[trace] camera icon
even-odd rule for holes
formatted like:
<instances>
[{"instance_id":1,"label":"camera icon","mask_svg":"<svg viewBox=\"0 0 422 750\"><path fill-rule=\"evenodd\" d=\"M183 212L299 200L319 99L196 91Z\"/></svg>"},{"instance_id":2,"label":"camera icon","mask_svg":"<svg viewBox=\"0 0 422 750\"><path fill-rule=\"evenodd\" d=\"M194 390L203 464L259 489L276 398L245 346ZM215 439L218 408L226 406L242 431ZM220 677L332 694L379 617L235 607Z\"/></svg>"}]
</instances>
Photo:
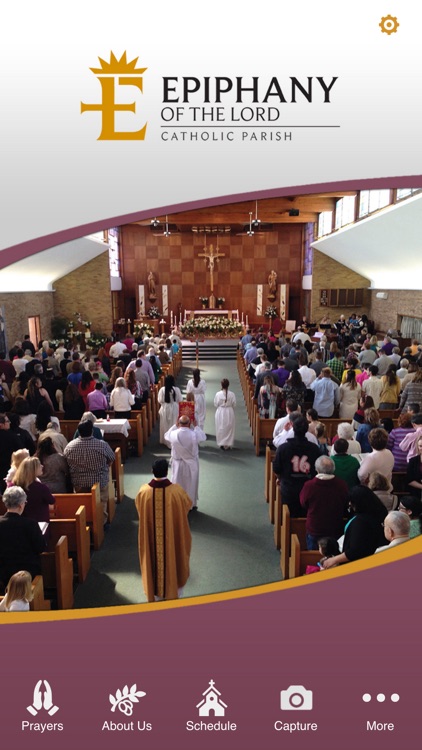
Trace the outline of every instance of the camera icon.
<instances>
[{"instance_id":1,"label":"camera icon","mask_svg":"<svg viewBox=\"0 0 422 750\"><path fill-rule=\"evenodd\" d=\"M306 690L302 685L291 685L289 688L280 692L280 706L282 710L312 710L313 706L313 694L311 690Z\"/></svg>"}]
</instances>

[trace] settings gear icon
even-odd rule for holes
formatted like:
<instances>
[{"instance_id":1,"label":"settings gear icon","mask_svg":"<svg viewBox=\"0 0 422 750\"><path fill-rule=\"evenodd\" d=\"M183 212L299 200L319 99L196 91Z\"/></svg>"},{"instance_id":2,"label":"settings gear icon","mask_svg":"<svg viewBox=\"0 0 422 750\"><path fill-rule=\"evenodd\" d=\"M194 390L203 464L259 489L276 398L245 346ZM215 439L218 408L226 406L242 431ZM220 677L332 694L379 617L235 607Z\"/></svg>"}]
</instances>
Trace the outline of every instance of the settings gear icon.
<instances>
[{"instance_id":1,"label":"settings gear icon","mask_svg":"<svg viewBox=\"0 0 422 750\"><path fill-rule=\"evenodd\" d=\"M386 15L388 16L382 17L381 22L379 23L382 33L386 33L389 35L393 33L396 33L398 28L400 24L398 23L397 18L390 15Z\"/></svg>"}]
</instances>

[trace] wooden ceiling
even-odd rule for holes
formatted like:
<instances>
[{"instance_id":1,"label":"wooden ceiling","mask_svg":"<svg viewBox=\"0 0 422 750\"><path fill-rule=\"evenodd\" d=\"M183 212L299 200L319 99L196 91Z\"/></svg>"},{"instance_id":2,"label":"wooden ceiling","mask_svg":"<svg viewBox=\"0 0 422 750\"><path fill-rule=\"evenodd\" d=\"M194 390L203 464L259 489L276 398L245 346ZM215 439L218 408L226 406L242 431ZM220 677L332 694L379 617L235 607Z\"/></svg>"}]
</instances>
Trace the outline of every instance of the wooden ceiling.
<instances>
[{"instance_id":1,"label":"wooden ceiling","mask_svg":"<svg viewBox=\"0 0 422 750\"><path fill-rule=\"evenodd\" d=\"M327 193L292 196L288 196L258 200L251 200L230 204L204 208L197 210L168 214L168 224L177 225L179 231L192 231L192 227L198 226L217 227L230 226L232 231L238 231L249 223L250 211L254 220L256 215L262 223L279 224L317 222L319 212L334 210L336 200L347 195L356 195L356 191L340 191ZM151 219L135 222L142 226L149 226L153 218L165 223L165 216L151 216ZM289 212L293 209L299 210L299 216L290 216Z\"/></svg>"}]
</instances>

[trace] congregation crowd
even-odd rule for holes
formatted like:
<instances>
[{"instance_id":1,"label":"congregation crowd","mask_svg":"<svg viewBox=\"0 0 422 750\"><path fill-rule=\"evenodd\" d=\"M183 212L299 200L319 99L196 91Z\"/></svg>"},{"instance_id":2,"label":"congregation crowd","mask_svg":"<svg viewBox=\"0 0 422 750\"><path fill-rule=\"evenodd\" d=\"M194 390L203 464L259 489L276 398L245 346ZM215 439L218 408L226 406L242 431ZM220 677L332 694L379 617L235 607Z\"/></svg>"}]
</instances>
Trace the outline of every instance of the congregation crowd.
<instances>
[{"instance_id":1,"label":"congregation crowd","mask_svg":"<svg viewBox=\"0 0 422 750\"><path fill-rule=\"evenodd\" d=\"M422 475L422 346L416 340L402 350L393 330L380 340L370 329L366 316L341 316L329 333L326 322L319 335L313 336L306 318L291 336L249 330L241 337L240 346L262 419L274 419L274 471L280 483L282 502L287 504L293 517L306 517L307 549L320 549L324 568L365 557L420 534ZM0 519L0 583L12 590L16 583L27 588L26 570L32 577L39 573L39 555L47 547L48 531L43 533L39 524L48 523L57 492L86 492L98 482L106 524L109 469L115 456L96 423L111 414L117 418L129 418L133 409L141 409L182 344L176 328L169 339L110 338L100 349L81 352L79 348L42 341L36 349L27 335L7 352L0 352L0 479L4 514ZM208 438L204 432L206 383L196 368L183 396L170 373L157 393L160 423L160 443L171 450L172 483L167 478L169 462L161 458L153 467L154 480L141 487L135 502L140 517L139 546L144 589L149 600L178 597L189 575L190 533L186 515L198 505L199 445ZM236 398L225 378L214 398L217 445L224 451L234 447ZM174 563L159 574L156 552L159 507L175 527L170 555ZM78 429L69 444L62 434L57 414L78 422ZM329 440L324 420L339 417L336 434ZM405 479L398 492L393 479L399 472ZM6 596L1 606L11 609Z\"/></svg>"},{"instance_id":2,"label":"congregation crowd","mask_svg":"<svg viewBox=\"0 0 422 750\"><path fill-rule=\"evenodd\" d=\"M72 492L81 493L90 492L93 485L98 482L105 525L107 521L109 470L115 456L100 427L101 421L110 417L124 419L130 417L132 409L140 409L151 396L151 392L161 375L162 367L170 363L180 347L180 337L175 333L171 339L141 339L110 337L100 349L80 351L79 345L66 346L63 340L53 347L49 341L40 342L37 349L28 335L16 342L9 352L0 352L0 489L3 511L0 521L0 585L3 590L12 576L24 569L33 577L40 573L40 555L48 546L48 530L43 529L54 512L55 494ZM73 440L68 441L60 430L60 419L75 420L76 429Z\"/></svg>"},{"instance_id":3,"label":"congregation crowd","mask_svg":"<svg viewBox=\"0 0 422 750\"><path fill-rule=\"evenodd\" d=\"M49 341L40 342L37 351L27 335L7 352L0 352L0 479L4 514L0 519L0 582L3 589L12 575L22 567L33 577L40 572L40 553L47 548L48 532L42 533L39 524L48 524L50 514L54 515L55 493L86 492L98 481L105 525L107 521L109 467L114 459L114 452L105 440L101 425L106 418L129 419L133 410L140 410L152 395L152 391L181 345L178 329L174 327L170 339L111 338L98 350L80 351L79 345L66 347L63 340L53 347ZM167 374L156 395L159 408L160 442L171 450L172 482L167 479L169 464L164 460L153 466L154 480L169 500L167 522L182 503L186 511L197 510L199 475L199 444L207 439L204 430L206 384L197 368L187 384L185 398L175 383L174 374ZM227 379L222 379L221 390L215 396L216 441L222 450L230 450L234 444L236 399ZM150 600L154 600L151 590L149 572L153 564L145 552L145 536L149 515L139 498L146 498L146 508L155 504L156 488L154 484L154 503L145 486L141 487L135 503L143 523L140 527L139 547L144 587ZM179 518L177 552L185 560L188 552L190 533L185 511L183 523ZM77 423L74 439L69 442L61 432L59 417ZM181 592L184 573L180 572L176 586L167 579L164 588L167 599Z\"/></svg>"},{"instance_id":4,"label":"congregation crowd","mask_svg":"<svg viewBox=\"0 0 422 750\"><path fill-rule=\"evenodd\" d=\"M306 517L307 548L322 551L321 567L326 568L362 558L401 543L421 533L422 493L422 346L416 339L401 350L396 332L391 330L381 340L370 329L370 323L365 316L341 316L333 326L326 317L319 332L311 337L309 324L306 319L291 336L246 332L241 341L245 365L255 387L254 394L261 418L274 420L273 445L276 450L273 465L280 486L282 502L287 504L292 517ZM329 440L324 420L338 420L336 433Z\"/></svg>"}]
</instances>

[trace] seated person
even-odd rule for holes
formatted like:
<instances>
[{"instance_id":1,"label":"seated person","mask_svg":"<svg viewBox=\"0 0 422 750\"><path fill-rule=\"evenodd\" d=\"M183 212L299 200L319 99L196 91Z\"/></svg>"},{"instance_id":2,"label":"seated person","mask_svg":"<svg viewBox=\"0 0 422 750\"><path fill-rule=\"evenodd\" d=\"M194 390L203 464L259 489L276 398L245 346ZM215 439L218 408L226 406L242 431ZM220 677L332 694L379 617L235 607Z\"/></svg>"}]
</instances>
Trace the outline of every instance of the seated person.
<instances>
[{"instance_id":1,"label":"seated person","mask_svg":"<svg viewBox=\"0 0 422 750\"><path fill-rule=\"evenodd\" d=\"M384 521L384 535L389 544L381 546L376 549L376 553L382 552L410 540L410 518L405 514L400 511L390 511Z\"/></svg>"}]
</instances>

